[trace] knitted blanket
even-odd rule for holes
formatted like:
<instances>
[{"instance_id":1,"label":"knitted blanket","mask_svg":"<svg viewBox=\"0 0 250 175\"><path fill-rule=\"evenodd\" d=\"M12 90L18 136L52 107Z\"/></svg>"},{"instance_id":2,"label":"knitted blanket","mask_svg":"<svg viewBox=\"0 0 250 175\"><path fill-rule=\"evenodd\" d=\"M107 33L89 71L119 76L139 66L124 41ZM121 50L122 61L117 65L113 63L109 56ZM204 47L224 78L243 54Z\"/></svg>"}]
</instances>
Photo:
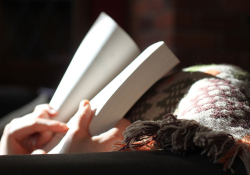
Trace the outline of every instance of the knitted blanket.
<instances>
[{"instance_id":1,"label":"knitted blanket","mask_svg":"<svg viewBox=\"0 0 250 175\"><path fill-rule=\"evenodd\" d=\"M232 168L233 163L236 156L240 157L245 165L248 174L250 175L250 78L250 74L236 66L228 65L204 65L200 66L194 66L186 69L170 77L164 78L158 82L143 95L125 116L128 119L133 123L124 133L124 140L115 144L115 150L121 151L136 150L170 150L177 153L185 153L197 149L201 149L203 154L207 154L209 158L215 162L224 164L224 170L230 170L234 172Z\"/></svg>"}]
</instances>

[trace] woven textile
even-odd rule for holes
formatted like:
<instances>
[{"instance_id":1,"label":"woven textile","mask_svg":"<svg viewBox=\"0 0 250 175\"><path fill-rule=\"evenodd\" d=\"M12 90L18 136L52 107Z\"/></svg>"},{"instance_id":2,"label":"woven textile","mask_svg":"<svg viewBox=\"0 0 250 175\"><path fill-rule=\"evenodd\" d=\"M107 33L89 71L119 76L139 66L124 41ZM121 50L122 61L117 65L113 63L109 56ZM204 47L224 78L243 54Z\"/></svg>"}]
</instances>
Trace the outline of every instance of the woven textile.
<instances>
[{"instance_id":1,"label":"woven textile","mask_svg":"<svg viewBox=\"0 0 250 175\"><path fill-rule=\"evenodd\" d=\"M134 123L126 129L124 141L116 144L116 150L149 150L154 149L169 150L176 152L183 153L193 149L202 148L202 153L206 153L215 163L220 163L224 164L224 170L230 169L233 173L232 165L236 156L240 156L244 163L249 175L250 173L250 79L250 74L236 66L226 65L201 65L188 68L170 77L164 78L155 84L130 110L125 117Z\"/></svg>"}]
</instances>

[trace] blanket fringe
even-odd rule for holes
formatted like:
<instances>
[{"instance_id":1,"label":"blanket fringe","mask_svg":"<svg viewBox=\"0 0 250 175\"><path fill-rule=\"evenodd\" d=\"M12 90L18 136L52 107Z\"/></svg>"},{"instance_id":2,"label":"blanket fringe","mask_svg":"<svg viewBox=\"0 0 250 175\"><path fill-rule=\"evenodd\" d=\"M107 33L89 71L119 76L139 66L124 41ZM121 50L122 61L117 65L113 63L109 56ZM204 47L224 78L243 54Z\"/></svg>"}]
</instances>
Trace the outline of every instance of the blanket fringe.
<instances>
[{"instance_id":1,"label":"blanket fringe","mask_svg":"<svg viewBox=\"0 0 250 175\"><path fill-rule=\"evenodd\" d=\"M190 150L194 150L198 147L203 149L201 154L205 154L215 163L220 163L224 164L224 171L230 170L233 174L234 172L232 166L235 159L237 155L242 159L249 175L250 175L250 135L241 140L236 141L233 136L227 133L223 132L215 132L208 128L201 125L194 120L177 119L177 117L172 114L167 114L162 121L137 121L129 126L124 133L124 140L120 142L116 142L113 147L114 147L114 151L128 151L151 150L169 150L176 153L184 154Z\"/></svg>"}]
</instances>

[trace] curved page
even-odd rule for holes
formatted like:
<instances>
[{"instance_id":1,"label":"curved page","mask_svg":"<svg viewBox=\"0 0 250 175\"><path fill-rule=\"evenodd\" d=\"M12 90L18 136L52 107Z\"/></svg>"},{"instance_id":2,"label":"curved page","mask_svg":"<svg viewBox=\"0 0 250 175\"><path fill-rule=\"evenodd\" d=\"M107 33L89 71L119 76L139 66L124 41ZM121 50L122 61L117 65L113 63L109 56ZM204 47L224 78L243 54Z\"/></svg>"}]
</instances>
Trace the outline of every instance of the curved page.
<instances>
[{"instance_id":1,"label":"curved page","mask_svg":"<svg viewBox=\"0 0 250 175\"><path fill-rule=\"evenodd\" d=\"M59 111L59 115L55 119L60 121L67 122L73 115L77 111L80 101L84 99L91 99L115 77L130 63L138 56L140 52L137 46L124 30L120 28L114 20L104 13L101 13L100 15L89 31L79 47L72 60L57 89L50 103L50 106ZM63 136L63 134L58 133L43 149L48 152L56 145L59 143Z\"/></svg>"},{"instance_id":2,"label":"curved page","mask_svg":"<svg viewBox=\"0 0 250 175\"><path fill-rule=\"evenodd\" d=\"M99 93L90 101L92 109L96 108L96 115L92 120L90 124L89 130L91 135L98 135L112 128L125 114L140 97L157 81L167 72L171 70L171 69L180 62L175 56L163 42L159 42L154 44L148 48L141 54L114 79ZM65 138L61 139L63 140L49 153L60 153L61 150L65 142Z\"/></svg>"},{"instance_id":3,"label":"curved page","mask_svg":"<svg viewBox=\"0 0 250 175\"><path fill-rule=\"evenodd\" d=\"M139 55L140 51L132 39L118 26L114 20L104 13L101 14L96 21L82 42L74 56L54 95L50 103L53 108L59 111L59 115L55 119L65 122L69 120L76 111L81 100L86 99L91 99L104 87L118 74L132 61Z\"/></svg>"},{"instance_id":4,"label":"curved page","mask_svg":"<svg viewBox=\"0 0 250 175\"><path fill-rule=\"evenodd\" d=\"M159 42L154 44L149 47L141 54L127 67L110 83L99 93L91 100L91 106L94 110L96 107L96 116L92 120L90 124L90 131L91 135L97 135L106 131L112 128L126 113L139 98L157 81L167 72L171 70L173 67L179 63L179 61L176 57L163 42Z\"/></svg>"}]
</instances>

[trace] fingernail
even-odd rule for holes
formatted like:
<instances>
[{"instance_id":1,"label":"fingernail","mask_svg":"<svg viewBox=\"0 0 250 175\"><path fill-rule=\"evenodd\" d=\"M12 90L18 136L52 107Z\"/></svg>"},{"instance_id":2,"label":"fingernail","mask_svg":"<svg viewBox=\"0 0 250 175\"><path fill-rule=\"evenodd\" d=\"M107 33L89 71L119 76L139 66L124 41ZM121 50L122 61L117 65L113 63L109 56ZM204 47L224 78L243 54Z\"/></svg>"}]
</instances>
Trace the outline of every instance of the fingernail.
<instances>
[{"instance_id":1,"label":"fingernail","mask_svg":"<svg viewBox=\"0 0 250 175\"><path fill-rule=\"evenodd\" d=\"M54 114L58 112L54 109L52 108L51 107L49 111L51 114Z\"/></svg>"},{"instance_id":2,"label":"fingernail","mask_svg":"<svg viewBox=\"0 0 250 175\"><path fill-rule=\"evenodd\" d=\"M85 107L89 105L89 101L85 100L83 104L84 108Z\"/></svg>"}]
</instances>

